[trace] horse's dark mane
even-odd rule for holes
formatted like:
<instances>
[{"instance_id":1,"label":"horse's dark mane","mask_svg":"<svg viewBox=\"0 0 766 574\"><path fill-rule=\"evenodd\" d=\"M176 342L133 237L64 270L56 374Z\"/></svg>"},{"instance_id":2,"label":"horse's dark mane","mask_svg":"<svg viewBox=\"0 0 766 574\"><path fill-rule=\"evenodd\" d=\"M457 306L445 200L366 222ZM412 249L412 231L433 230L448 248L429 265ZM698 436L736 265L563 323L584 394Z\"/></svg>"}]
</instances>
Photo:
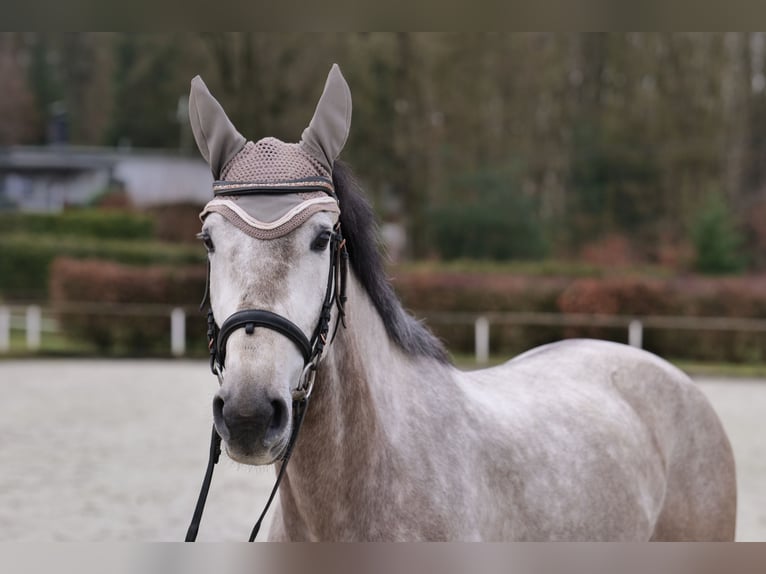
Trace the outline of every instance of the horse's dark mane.
<instances>
[{"instance_id":1,"label":"horse's dark mane","mask_svg":"<svg viewBox=\"0 0 766 574\"><path fill-rule=\"evenodd\" d=\"M439 340L422 324L405 311L386 276L383 257L380 252L377 222L373 210L363 194L349 167L342 162L336 162L333 171L333 182L341 209L340 220L343 234L347 242L350 263L358 280L366 291L382 319L389 337L403 350L414 355L430 357L444 363L450 362L447 352Z\"/></svg>"}]
</instances>

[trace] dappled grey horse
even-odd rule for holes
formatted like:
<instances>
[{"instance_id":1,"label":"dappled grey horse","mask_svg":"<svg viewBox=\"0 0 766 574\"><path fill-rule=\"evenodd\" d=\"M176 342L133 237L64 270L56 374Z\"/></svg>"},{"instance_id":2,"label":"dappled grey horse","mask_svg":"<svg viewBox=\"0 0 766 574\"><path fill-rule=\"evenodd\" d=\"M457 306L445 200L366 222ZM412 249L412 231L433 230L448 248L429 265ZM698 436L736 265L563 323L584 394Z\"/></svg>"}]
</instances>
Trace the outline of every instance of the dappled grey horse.
<instances>
[{"instance_id":1,"label":"dappled grey horse","mask_svg":"<svg viewBox=\"0 0 766 574\"><path fill-rule=\"evenodd\" d=\"M202 212L202 237L209 252L212 362L221 384L213 403L215 428L231 458L245 464L285 467L270 535L270 540L630 540L733 540L736 500L734 463L729 442L711 405L685 374L652 354L623 345L593 340L570 340L536 348L500 366L472 372L457 371L437 338L404 311L385 275L372 212L346 166L336 161L350 130L351 94L337 66L333 66L312 120L296 145L268 137L252 143L239 133L199 77L192 81L190 112L194 136L215 177L215 195Z\"/></svg>"}]
</instances>

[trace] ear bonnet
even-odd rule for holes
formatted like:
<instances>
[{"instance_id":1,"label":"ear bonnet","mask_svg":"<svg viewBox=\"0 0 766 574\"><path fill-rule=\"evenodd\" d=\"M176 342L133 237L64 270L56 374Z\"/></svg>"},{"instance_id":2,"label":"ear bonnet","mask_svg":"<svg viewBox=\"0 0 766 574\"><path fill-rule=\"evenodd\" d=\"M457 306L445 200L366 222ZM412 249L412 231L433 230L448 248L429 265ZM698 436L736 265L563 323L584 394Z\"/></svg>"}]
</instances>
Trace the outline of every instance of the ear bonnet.
<instances>
[{"instance_id":1,"label":"ear bonnet","mask_svg":"<svg viewBox=\"0 0 766 574\"><path fill-rule=\"evenodd\" d=\"M298 143L286 143L272 137L263 138L256 142L248 141L239 133L199 76L192 79L189 103L190 120L195 139L202 155L209 163L215 180L213 185L214 197L204 208L200 215L201 220L211 213L218 213L248 235L260 239L271 239L283 236L298 227L314 214L321 211L340 213L332 182L332 168L349 134L351 114L351 93L338 67L335 63L330 71L313 117Z\"/></svg>"}]
</instances>

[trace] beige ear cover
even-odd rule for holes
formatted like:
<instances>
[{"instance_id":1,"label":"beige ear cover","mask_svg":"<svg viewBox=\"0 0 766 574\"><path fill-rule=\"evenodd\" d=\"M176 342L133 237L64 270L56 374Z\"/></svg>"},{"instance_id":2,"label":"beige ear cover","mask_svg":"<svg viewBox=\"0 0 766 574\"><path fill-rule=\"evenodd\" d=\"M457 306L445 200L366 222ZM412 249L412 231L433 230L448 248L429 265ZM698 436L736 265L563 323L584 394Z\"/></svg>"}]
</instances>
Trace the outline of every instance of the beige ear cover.
<instances>
[{"instance_id":1,"label":"beige ear cover","mask_svg":"<svg viewBox=\"0 0 766 574\"><path fill-rule=\"evenodd\" d=\"M189 99L189 111L190 121L195 140L202 155L209 164L214 178L219 179L224 166L239 152L246 143L246 139L237 130L227 116L220 104L211 94L200 76L196 76L192 81Z\"/></svg>"},{"instance_id":2,"label":"beige ear cover","mask_svg":"<svg viewBox=\"0 0 766 574\"><path fill-rule=\"evenodd\" d=\"M331 173L334 162L340 153L346 141L350 128L352 105L350 90L337 64L333 64L327 78L324 90L319 100L313 117L309 125L303 132L300 144L303 150L316 159Z\"/></svg>"}]
</instances>

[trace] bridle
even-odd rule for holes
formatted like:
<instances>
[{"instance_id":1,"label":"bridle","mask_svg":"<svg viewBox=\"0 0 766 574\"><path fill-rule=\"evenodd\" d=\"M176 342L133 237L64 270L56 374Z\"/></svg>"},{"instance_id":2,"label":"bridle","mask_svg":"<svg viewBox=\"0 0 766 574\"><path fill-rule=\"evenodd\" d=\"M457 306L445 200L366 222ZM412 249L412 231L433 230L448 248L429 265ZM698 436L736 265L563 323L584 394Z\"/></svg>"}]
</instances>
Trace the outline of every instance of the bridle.
<instances>
[{"instance_id":1,"label":"bridle","mask_svg":"<svg viewBox=\"0 0 766 574\"><path fill-rule=\"evenodd\" d=\"M248 336L253 334L256 327L268 328L277 332L291 340L302 354L304 361L304 367L298 385L292 392L293 403L303 400L311 393L317 366L328 341L327 337L331 321L332 309L334 303L339 312L339 322L345 326L346 279L348 256L339 221L334 227L329 246L330 256L330 265L327 286L318 321L310 340L301 329L287 318L267 310L257 309L247 309L238 311L229 316L219 328L212 311L208 304L207 319L208 328L207 332L211 372L218 377L219 383L223 383L223 372L225 368L226 346L229 338L236 330L243 328ZM210 266L208 261L206 292L202 307L208 303Z\"/></svg>"},{"instance_id":2,"label":"bridle","mask_svg":"<svg viewBox=\"0 0 766 574\"><path fill-rule=\"evenodd\" d=\"M345 327L345 311L348 258L348 252L339 221L334 227L329 246L330 264L326 290L317 325L309 339L297 325L285 317L268 310L260 309L246 309L237 311L228 317L219 328L209 303L210 287L210 263L208 259L206 286L200 309L207 307L207 334L210 357L210 369L222 385L224 376L227 340L237 329L244 329L247 335L252 335L257 327L268 328L281 334L292 341L302 354L304 365L296 387L291 390L293 418L293 426L288 444L281 458L281 467L267 502L249 537L250 542L255 540L263 519L277 492L296 442L314 386L317 369L326 346L334 337L340 324ZM219 459L221 451L221 438L213 424L207 468L193 516L185 538L186 543L195 541L213 474L213 470ZM332 339L328 339L333 305L339 311ZM266 191L285 192L280 187L258 187L251 188L250 193ZM335 197L327 188L323 186L322 190ZM236 192L239 196L247 192L240 189Z\"/></svg>"}]
</instances>

